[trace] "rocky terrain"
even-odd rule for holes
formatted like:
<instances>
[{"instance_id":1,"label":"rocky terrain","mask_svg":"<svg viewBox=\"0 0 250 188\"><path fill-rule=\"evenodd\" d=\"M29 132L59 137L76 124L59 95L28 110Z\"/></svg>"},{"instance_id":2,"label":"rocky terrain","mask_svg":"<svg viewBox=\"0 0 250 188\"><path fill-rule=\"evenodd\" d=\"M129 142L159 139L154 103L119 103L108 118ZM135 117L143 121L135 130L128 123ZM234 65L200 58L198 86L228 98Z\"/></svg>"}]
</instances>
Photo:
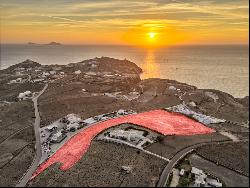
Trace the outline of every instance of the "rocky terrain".
<instances>
[{"instance_id":1,"label":"rocky terrain","mask_svg":"<svg viewBox=\"0 0 250 188\"><path fill-rule=\"evenodd\" d=\"M0 172L0 186L15 186L29 167L34 156L34 146L35 138L32 126L34 122L34 109L31 98L41 91L47 83L48 87L38 100L39 110L41 118L41 126L45 126L69 114L74 113L80 115L82 119L122 109L132 110L138 112L165 108L184 103L192 110L207 115L226 120L224 123L208 125L218 131L227 131L242 139L249 139L249 98L238 99L226 93L216 90L202 89L172 80L164 79L152 79L140 80L141 69L135 64L127 60L119 60L106 57L101 57L65 65L44 65L28 60L0 71ZM141 185L146 186L155 186L164 167L164 161L155 162L145 154L139 155L127 148L119 149L115 147L110 143L101 144L96 140L85 159L85 157L70 171L62 172L54 166L37 178L31 186L78 186L106 186L110 185L121 186ZM148 150L160 153L169 149L174 152L183 147L187 144L193 144L212 139L226 139L221 134L220 136L185 138L165 137L162 142L150 146ZM198 153L212 161L216 160L217 156L207 157L208 153L228 154L233 151L232 147L207 147L205 152L201 149ZM135 165L133 173L125 177L120 170L120 162L117 157L124 154L124 165L128 165L125 157L131 155L131 159ZM232 162L236 161L244 163L248 155L249 149L238 143L243 156L235 156ZM30 91L33 96L20 97L20 93ZM81 169L81 163L88 166L95 164L92 168ZM49 180L46 185L46 179L52 176L56 179ZM248 173L248 169L244 169L239 163L241 170ZM113 176L107 175L105 171L115 174ZM226 165L226 160L222 159L221 163ZM136 160L141 156L140 163ZM22 170L15 171L16 167ZM108 161L110 156L114 159ZM117 169L112 171L114 165ZM78 175L81 170L82 177ZM132 182L135 178L138 182ZM100 164L101 158L104 163ZM79 180L78 184L74 182ZM110 148L114 148L111 152Z\"/></svg>"}]
</instances>

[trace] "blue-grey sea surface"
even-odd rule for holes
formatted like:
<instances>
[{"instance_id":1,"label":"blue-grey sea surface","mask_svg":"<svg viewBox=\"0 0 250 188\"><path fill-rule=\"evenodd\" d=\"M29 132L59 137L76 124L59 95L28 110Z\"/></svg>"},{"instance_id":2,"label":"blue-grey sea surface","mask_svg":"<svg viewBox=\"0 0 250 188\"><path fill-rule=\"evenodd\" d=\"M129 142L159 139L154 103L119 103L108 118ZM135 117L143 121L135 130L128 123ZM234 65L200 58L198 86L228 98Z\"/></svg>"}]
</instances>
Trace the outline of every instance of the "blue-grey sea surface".
<instances>
[{"instance_id":1,"label":"blue-grey sea surface","mask_svg":"<svg viewBox=\"0 0 250 188\"><path fill-rule=\"evenodd\" d=\"M249 95L249 45L201 46L175 46L153 49L140 48L138 47L124 46L70 45L41 45L1 44L1 57L0 68L3 69L11 65L19 63L27 59L30 59L42 64L65 64L77 62L88 59L105 56L121 59L127 59L135 63L142 68L144 72L141 76L142 79L149 78L163 78L175 80L197 86L198 88L215 89L226 92L236 97L243 97Z\"/></svg>"}]
</instances>

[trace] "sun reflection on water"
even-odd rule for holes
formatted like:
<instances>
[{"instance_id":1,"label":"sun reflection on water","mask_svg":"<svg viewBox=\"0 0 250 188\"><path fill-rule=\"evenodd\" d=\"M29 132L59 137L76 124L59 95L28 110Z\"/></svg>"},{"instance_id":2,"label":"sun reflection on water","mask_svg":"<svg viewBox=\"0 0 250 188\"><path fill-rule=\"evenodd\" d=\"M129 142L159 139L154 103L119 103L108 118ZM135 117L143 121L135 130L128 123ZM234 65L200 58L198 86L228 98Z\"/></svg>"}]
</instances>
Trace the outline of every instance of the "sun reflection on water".
<instances>
[{"instance_id":1,"label":"sun reflection on water","mask_svg":"<svg viewBox=\"0 0 250 188\"><path fill-rule=\"evenodd\" d=\"M144 62L142 66L143 71L142 78L143 79L151 78L155 78L159 77L159 67L156 62L155 51L153 50L148 50L147 53L146 58L145 56Z\"/></svg>"}]
</instances>

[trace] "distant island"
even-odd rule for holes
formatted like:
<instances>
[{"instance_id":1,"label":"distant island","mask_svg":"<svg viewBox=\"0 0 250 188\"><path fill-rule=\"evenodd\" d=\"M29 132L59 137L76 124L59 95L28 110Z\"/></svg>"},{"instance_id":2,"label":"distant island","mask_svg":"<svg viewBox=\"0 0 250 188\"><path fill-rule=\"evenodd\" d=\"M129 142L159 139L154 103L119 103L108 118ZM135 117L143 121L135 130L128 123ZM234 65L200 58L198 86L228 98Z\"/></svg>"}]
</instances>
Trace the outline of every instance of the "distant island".
<instances>
[{"instance_id":1,"label":"distant island","mask_svg":"<svg viewBox=\"0 0 250 188\"><path fill-rule=\"evenodd\" d=\"M41 44L30 42L26 43L29 45L63 45L60 43L56 42L52 42L45 44Z\"/></svg>"},{"instance_id":2,"label":"distant island","mask_svg":"<svg viewBox=\"0 0 250 188\"><path fill-rule=\"evenodd\" d=\"M36 45L36 43L30 42L28 42L28 45Z\"/></svg>"},{"instance_id":3,"label":"distant island","mask_svg":"<svg viewBox=\"0 0 250 188\"><path fill-rule=\"evenodd\" d=\"M51 42L47 44L45 45L62 45L59 43L55 42Z\"/></svg>"}]
</instances>

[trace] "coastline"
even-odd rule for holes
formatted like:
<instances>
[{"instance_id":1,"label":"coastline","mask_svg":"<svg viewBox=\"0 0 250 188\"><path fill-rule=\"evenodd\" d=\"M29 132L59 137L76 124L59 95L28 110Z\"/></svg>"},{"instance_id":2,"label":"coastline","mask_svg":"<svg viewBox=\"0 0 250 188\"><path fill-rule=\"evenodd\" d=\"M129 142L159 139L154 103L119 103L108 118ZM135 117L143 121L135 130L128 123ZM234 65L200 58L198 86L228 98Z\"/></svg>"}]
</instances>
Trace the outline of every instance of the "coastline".
<instances>
[{"instance_id":1,"label":"coastline","mask_svg":"<svg viewBox=\"0 0 250 188\"><path fill-rule=\"evenodd\" d=\"M249 79L247 75L243 74L242 76L236 76L234 80L226 78L230 75L223 74L217 78L217 73L213 74L207 74L205 70L201 70L201 72L195 72L194 76L191 76L192 73L189 71L185 72L185 65L180 65L180 67L174 68L172 64L164 75L162 72L154 73L151 76L148 72L148 67L151 67L152 62L145 62L142 64L136 62L136 65L143 68L143 72L140 76L141 79L157 78L164 79L175 80L179 82L184 83L198 87L200 89L211 89L218 90L231 95L236 98L244 98L250 94L248 90L249 86L247 82L243 88L243 84L247 81L244 80ZM13 64L9 65L1 63L0 66L0 71L7 69L10 67L19 64ZM57 63L53 64L44 64L44 62L40 64L44 66L66 66L65 62L58 64ZM75 61L67 64L72 64L72 63L76 64L80 61ZM208 72L215 71L208 67ZM58 45L61 46L75 46L73 45ZM156 66L158 70L162 66ZM153 69L152 72L157 71ZM34 46L30 45L26 44L29 46ZM248 46L247 44L243 46ZM229 69L227 71L231 72ZM57 48L57 45L54 46ZM222 47L225 45L221 45ZM156 75L159 74L159 76ZM13 44L8 44L11 45ZM18 44L21 45L23 44ZM43 46L45 45L40 45ZM189 47L191 46L186 46ZM206 47L208 46L203 46Z\"/></svg>"},{"instance_id":2,"label":"coastline","mask_svg":"<svg viewBox=\"0 0 250 188\"><path fill-rule=\"evenodd\" d=\"M200 98L207 98L206 100L215 102L213 97L218 98L218 100L233 100L243 105L248 105L249 96L239 98L232 96L232 95L222 91L214 89L202 89L185 83L179 82L175 80L155 78L142 79L140 78L143 70L134 63L128 60L122 60L106 57L102 57L100 58L89 59L81 62L64 65L42 65L31 60L27 60L22 63L17 64L0 71L1 73L5 74L5 80L11 80L13 77L16 78L20 76L25 78L25 75L30 75L32 80L36 82L37 80L37 85L42 85L45 83L50 83L54 85L62 84L62 88L57 88L63 91L65 88L64 84L70 87L69 83L77 83L75 87L81 87L86 91L83 95L90 95L86 97L95 97L91 95L103 96L108 93L114 93L121 92L128 95L132 92L136 92L140 95L136 97L142 100L149 101L159 96L172 96L173 95L180 99L180 92L183 98L189 102L195 100L195 97L189 97L196 94ZM171 90L166 87L171 86L176 87L176 90ZM112 94L110 97L116 99L120 98ZM63 75L59 73L63 71ZM190 92L194 90L194 94ZM40 78L44 81L39 81ZM24 74L21 72L27 72ZM58 92L57 90L52 92ZM75 72L79 71L79 73ZM9 74L9 78L7 78Z\"/></svg>"}]
</instances>

